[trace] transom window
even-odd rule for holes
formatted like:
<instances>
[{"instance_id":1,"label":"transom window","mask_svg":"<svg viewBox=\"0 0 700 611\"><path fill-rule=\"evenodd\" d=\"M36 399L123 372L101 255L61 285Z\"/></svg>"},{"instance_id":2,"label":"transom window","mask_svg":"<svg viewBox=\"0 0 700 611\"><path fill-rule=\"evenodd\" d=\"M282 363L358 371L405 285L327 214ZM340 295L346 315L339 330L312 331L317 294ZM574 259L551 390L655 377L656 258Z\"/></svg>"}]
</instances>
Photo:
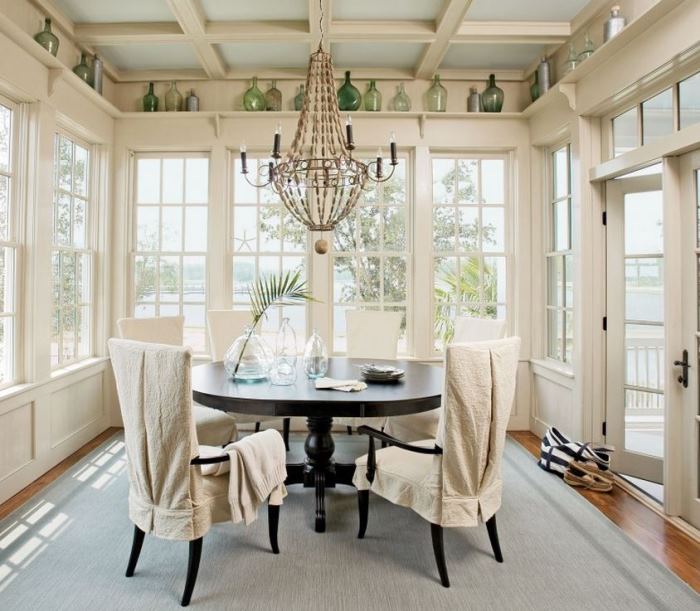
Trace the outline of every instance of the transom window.
<instances>
[{"instance_id":1,"label":"transom window","mask_svg":"<svg viewBox=\"0 0 700 611\"><path fill-rule=\"evenodd\" d=\"M136 159L134 273L134 316L142 317L183 315L185 319L184 344L192 347L194 353L205 353L207 349L206 320L207 287L206 278L207 228L209 189L209 159L204 154L183 154L153 155L139 154Z\"/></svg>"},{"instance_id":2,"label":"transom window","mask_svg":"<svg viewBox=\"0 0 700 611\"><path fill-rule=\"evenodd\" d=\"M59 368L92 355L92 266L93 254L91 228L93 212L91 204L90 181L90 152L88 146L63 133L56 133L54 143L54 190L53 207L54 217L52 262L53 292L53 316L51 328L51 365Z\"/></svg>"},{"instance_id":3,"label":"transom window","mask_svg":"<svg viewBox=\"0 0 700 611\"><path fill-rule=\"evenodd\" d=\"M16 278L15 267L17 247L15 228L16 219L15 178L15 143L14 106L0 98L0 387L9 385L15 381L16 294Z\"/></svg>"},{"instance_id":4,"label":"transom window","mask_svg":"<svg viewBox=\"0 0 700 611\"><path fill-rule=\"evenodd\" d=\"M402 313L401 333L398 348L399 353L406 354L409 349L407 322L411 277L409 262L409 238L410 212L407 189L407 159L401 158L391 178L383 183L370 183L363 192L354 211L336 227L333 236L333 284L332 289L333 311L333 351L346 352L346 332L345 311L357 309L370 310L397 311Z\"/></svg>"},{"instance_id":5,"label":"transom window","mask_svg":"<svg viewBox=\"0 0 700 611\"><path fill-rule=\"evenodd\" d=\"M467 316L485 318L506 318L507 285L506 270L506 212L508 195L505 158L494 156L446 157L439 156L432 159L433 214L432 218L433 262L434 350L442 350L453 335L453 321L456 316Z\"/></svg>"},{"instance_id":6,"label":"transom window","mask_svg":"<svg viewBox=\"0 0 700 611\"><path fill-rule=\"evenodd\" d=\"M548 205L549 231L546 256L547 282L546 311L547 357L566 363L571 363L573 340L573 293L572 289L573 275L572 237L571 214L571 159L570 144L549 153L550 196Z\"/></svg>"}]
</instances>

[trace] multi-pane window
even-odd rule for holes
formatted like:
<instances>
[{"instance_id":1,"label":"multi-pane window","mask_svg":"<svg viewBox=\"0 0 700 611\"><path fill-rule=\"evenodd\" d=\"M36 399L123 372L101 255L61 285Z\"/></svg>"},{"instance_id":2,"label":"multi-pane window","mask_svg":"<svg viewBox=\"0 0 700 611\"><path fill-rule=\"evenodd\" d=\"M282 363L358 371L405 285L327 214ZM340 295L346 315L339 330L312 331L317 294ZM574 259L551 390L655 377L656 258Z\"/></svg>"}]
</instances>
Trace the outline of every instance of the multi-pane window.
<instances>
[{"instance_id":1,"label":"multi-pane window","mask_svg":"<svg viewBox=\"0 0 700 611\"><path fill-rule=\"evenodd\" d=\"M398 348L399 353L408 353L407 320L411 278L409 260L409 212L407 182L407 159L401 158L390 179L382 183L372 183L363 191L353 212L337 226L334 232L332 261L333 269L332 297L333 301L333 350L340 353L346 351L346 330L345 311L355 309L392 311L402 312L401 333Z\"/></svg>"},{"instance_id":2,"label":"multi-pane window","mask_svg":"<svg viewBox=\"0 0 700 611\"><path fill-rule=\"evenodd\" d=\"M241 172L240 159L234 162L232 217L233 289L232 301L235 309L249 309L248 287L260 276L275 275L289 271L300 271L304 278L308 270L307 228L292 218L270 186L259 188L252 186ZM298 347L302 350L307 334L307 309L304 304L271 308L262 324L262 333L273 340L284 316L289 318L296 335ZM254 183L264 183L264 178L258 175L258 164L266 165L270 160L248 156L249 180Z\"/></svg>"},{"instance_id":3,"label":"multi-pane window","mask_svg":"<svg viewBox=\"0 0 700 611\"><path fill-rule=\"evenodd\" d=\"M11 106L0 99L0 387L11 384L15 379L14 363L15 359L16 304L15 297L16 276L15 271L16 249L15 222L16 212L14 181L15 154L14 145L14 113Z\"/></svg>"},{"instance_id":4,"label":"multi-pane window","mask_svg":"<svg viewBox=\"0 0 700 611\"><path fill-rule=\"evenodd\" d=\"M471 156L467 157L434 157L432 161L433 209L432 235L433 248L434 349L439 350L452 338L454 317L459 316L506 319L507 286L506 281L506 213L508 194L506 179L506 161L503 157Z\"/></svg>"},{"instance_id":5,"label":"multi-pane window","mask_svg":"<svg viewBox=\"0 0 700 611\"><path fill-rule=\"evenodd\" d=\"M700 72L682 81L678 84L679 112L679 125L681 129L700 122Z\"/></svg>"},{"instance_id":6,"label":"multi-pane window","mask_svg":"<svg viewBox=\"0 0 700 611\"><path fill-rule=\"evenodd\" d=\"M87 146L62 133L56 133L54 144L53 247L52 255L53 313L51 328L51 366L60 367L91 356L92 298L92 237L90 229L94 212L91 208L90 177L90 152Z\"/></svg>"},{"instance_id":7,"label":"multi-pane window","mask_svg":"<svg viewBox=\"0 0 700 611\"><path fill-rule=\"evenodd\" d=\"M138 155L136 160L134 272L134 315L140 317L184 315L185 319L184 342L197 353L206 353L207 343L205 330L207 291L206 280L207 220L209 193L209 159L203 154Z\"/></svg>"},{"instance_id":8,"label":"multi-pane window","mask_svg":"<svg viewBox=\"0 0 700 611\"><path fill-rule=\"evenodd\" d=\"M547 273L546 321L547 339L547 356L552 359L571 364L573 340L573 295L572 291L573 269L571 211L571 161L570 144L549 153L550 196L548 204L549 234L547 240L546 265Z\"/></svg>"}]
</instances>

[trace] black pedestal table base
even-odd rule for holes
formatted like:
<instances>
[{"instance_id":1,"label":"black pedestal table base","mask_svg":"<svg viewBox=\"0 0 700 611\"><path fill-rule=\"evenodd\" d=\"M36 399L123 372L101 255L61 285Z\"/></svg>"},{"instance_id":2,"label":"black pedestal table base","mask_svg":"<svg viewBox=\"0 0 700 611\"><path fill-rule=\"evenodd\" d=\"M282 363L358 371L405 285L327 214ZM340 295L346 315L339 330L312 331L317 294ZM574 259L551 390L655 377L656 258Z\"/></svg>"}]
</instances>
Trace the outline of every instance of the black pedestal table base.
<instances>
[{"instance_id":1,"label":"black pedestal table base","mask_svg":"<svg viewBox=\"0 0 700 611\"><path fill-rule=\"evenodd\" d=\"M307 457L303 463L287 464L287 484L302 484L306 487L315 487L316 510L315 515L315 532L324 532L326 525L325 498L325 488L333 488L337 484L352 485L355 464L336 464L333 458L335 446L331 432L333 418L324 416L307 417L308 434L304 446Z\"/></svg>"}]
</instances>

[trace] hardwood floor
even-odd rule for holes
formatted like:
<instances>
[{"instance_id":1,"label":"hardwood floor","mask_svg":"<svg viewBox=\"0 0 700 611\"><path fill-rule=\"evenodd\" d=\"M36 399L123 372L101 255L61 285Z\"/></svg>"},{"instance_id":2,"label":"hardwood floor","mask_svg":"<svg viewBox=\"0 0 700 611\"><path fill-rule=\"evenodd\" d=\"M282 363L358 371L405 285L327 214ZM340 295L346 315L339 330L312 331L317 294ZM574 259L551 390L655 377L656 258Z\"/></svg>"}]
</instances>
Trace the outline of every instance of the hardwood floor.
<instances>
[{"instance_id":1,"label":"hardwood floor","mask_svg":"<svg viewBox=\"0 0 700 611\"><path fill-rule=\"evenodd\" d=\"M633 540L697 591L700 592L700 544L674 525L666 520L622 489L616 486L611 493L597 493L579 489L576 490L626 533ZM59 477L86 455L121 429L109 428L10 499L0 505L0 520L26 502ZM512 432L508 434L534 456L538 458L540 440L531 432Z\"/></svg>"},{"instance_id":2,"label":"hardwood floor","mask_svg":"<svg viewBox=\"0 0 700 611\"><path fill-rule=\"evenodd\" d=\"M700 544L674 525L636 499L620 487L615 486L611 493L599 493L577 488L575 490L597 508L639 545L691 586L695 591L700 593ZM508 433L535 457L539 457L540 439L531 432L513 432Z\"/></svg>"}]
</instances>

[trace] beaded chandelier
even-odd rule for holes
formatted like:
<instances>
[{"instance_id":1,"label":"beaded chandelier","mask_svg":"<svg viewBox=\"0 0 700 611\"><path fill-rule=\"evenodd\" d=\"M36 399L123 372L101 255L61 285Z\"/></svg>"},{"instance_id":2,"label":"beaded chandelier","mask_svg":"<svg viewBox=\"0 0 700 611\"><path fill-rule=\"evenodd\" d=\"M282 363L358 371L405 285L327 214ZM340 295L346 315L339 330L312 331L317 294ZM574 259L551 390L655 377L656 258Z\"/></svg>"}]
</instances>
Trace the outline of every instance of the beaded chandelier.
<instances>
[{"instance_id":1,"label":"beaded chandelier","mask_svg":"<svg viewBox=\"0 0 700 611\"><path fill-rule=\"evenodd\" d=\"M323 25L318 49L310 56L303 103L293 141L284 158L280 152L281 126L276 127L270 163L259 166L258 175L262 180L260 184L251 182L248 178L245 145L240 150L242 172L253 186L260 188L270 185L293 217L312 231L332 231L354 208L367 181L384 182L390 178L397 164L396 143L392 132L390 140L390 169L385 173L381 150L373 161L367 162L353 158L354 145L351 119L348 114L344 134L339 110L331 56L323 50ZM325 252L324 247L316 243L317 252Z\"/></svg>"}]
</instances>

